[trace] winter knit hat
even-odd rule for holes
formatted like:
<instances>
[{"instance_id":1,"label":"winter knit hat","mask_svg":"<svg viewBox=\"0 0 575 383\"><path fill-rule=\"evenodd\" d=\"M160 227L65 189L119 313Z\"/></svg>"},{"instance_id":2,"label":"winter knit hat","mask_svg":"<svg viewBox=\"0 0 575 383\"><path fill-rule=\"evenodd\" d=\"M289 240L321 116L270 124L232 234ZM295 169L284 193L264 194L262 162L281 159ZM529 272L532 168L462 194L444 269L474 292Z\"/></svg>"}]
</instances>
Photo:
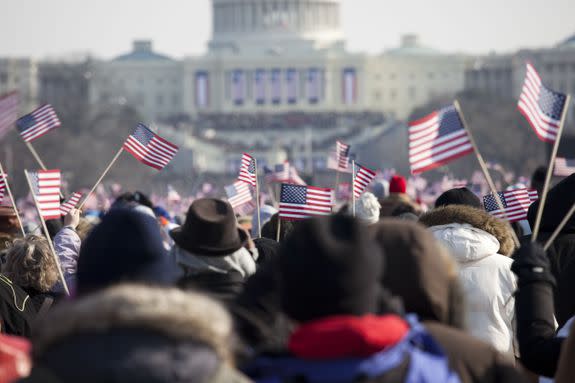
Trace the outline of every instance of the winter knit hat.
<instances>
[{"instance_id":1,"label":"winter knit hat","mask_svg":"<svg viewBox=\"0 0 575 383\"><path fill-rule=\"evenodd\" d=\"M389 192L389 182L385 180L374 181L372 188L372 192L378 199L382 199L388 196Z\"/></svg>"},{"instance_id":2,"label":"winter knit hat","mask_svg":"<svg viewBox=\"0 0 575 383\"><path fill-rule=\"evenodd\" d=\"M379 221L380 212L381 206L376 197L372 193L366 192L360 196L360 197L355 203L355 209L356 217L363 221L364 223L369 224L373 224Z\"/></svg>"},{"instance_id":3,"label":"winter knit hat","mask_svg":"<svg viewBox=\"0 0 575 383\"><path fill-rule=\"evenodd\" d=\"M465 205L480 209L484 209L479 199L472 191L465 187L460 188L456 188L448 190L442 194L438 197L435 203L435 208L449 205Z\"/></svg>"},{"instance_id":4,"label":"winter knit hat","mask_svg":"<svg viewBox=\"0 0 575 383\"><path fill-rule=\"evenodd\" d=\"M406 193L406 180L403 176L399 175L394 175L391 179L389 185L389 192L392 193Z\"/></svg>"},{"instance_id":5,"label":"winter knit hat","mask_svg":"<svg viewBox=\"0 0 575 383\"><path fill-rule=\"evenodd\" d=\"M168 285L174 282L178 276L176 264L168 255L164 248L159 226L154 218L132 209L117 208L112 210L104 216L101 223L94 228L82 245L78 261L77 280L77 290L78 296L123 282L136 282Z\"/></svg>"},{"instance_id":6,"label":"winter knit hat","mask_svg":"<svg viewBox=\"0 0 575 383\"><path fill-rule=\"evenodd\" d=\"M370 239L366 228L356 219L343 215L331 216L302 221L298 225L282 245L278 261L280 277L280 301L285 313L294 320L304 322L335 315L351 315L358 316L377 312L380 294L378 282L383 269L383 257L378 247Z\"/></svg>"}]
</instances>

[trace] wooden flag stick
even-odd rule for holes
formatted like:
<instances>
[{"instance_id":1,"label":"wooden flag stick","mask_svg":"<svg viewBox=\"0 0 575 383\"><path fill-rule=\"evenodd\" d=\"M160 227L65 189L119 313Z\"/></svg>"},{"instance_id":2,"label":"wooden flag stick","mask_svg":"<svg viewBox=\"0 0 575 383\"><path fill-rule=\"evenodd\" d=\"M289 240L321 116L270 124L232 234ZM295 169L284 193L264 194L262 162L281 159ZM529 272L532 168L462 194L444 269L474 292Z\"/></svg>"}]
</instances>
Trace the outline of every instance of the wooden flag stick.
<instances>
[{"instance_id":1,"label":"wooden flag stick","mask_svg":"<svg viewBox=\"0 0 575 383\"><path fill-rule=\"evenodd\" d=\"M6 173L5 174L1 161L0 164L0 176L4 177L5 186L14 209L16 214L17 220L21 229L23 237L26 235L25 232L23 224L19 214L18 208L13 197L9 184Z\"/></svg>"},{"instance_id":2,"label":"wooden flag stick","mask_svg":"<svg viewBox=\"0 0 575 383\"><path fill-rule=\"evenodd\" d=\"M56 263L59 275L66 295L70 296L69 290L63 274L60 262L53 245L52 240L47 228L45 221L43 217L32 185L27 170L24 170L25 176L32 195L35 206L43 228L45 234L51 251Z\"/></svg>"},{"instance_id":3,"label":"wooden flag stick","mask_svg":"<svg viewBox=\"0 0 575 383\"><path fill-rule=\"evenodd\" d=\"M504 206L498 193L495 186L486 164L480 152L472 134L468 127L463 114L458 100L454 100L454 105L461 119L463 126L467 133L477 159L484 176L494 197L499 208L504 214L507 219L507 215L505 212ZM511 233L515 243L518 246L520 242L514 230L511 228Z\"/></svg>"},{"instance_id":4,"label":"wooden flag stick","mask_svg":"<svg viewBox=\"0 0 575 383\"><path fill-rule=\"evenodd\" d=\"M30 142L25 142L26 145L42 169L43 170L47 170L46 166L45 165L38 154L35 149Z\"/></svg>"},{"instance_id":5,"label":"wooden flag stick","mask_svg":"<svg viewBox=\"0 0 575 383\"><path fill-rule=\"evenodd\" d=\"M356 171L355 166L355 160L352 160L352 185L351 189L352 205L352 216L354 217L356 216L355 205L355 194L353 190L354 188L356 174L355 171Z\"/></svg>"},{"instance_id":6,"label":"wooden flag stick","mask_svg":"<svg viewBox=\"0 0 575 383\"><path fill-rule=\"evenodd\" d=\"M258 231L258 238L261 238L261 227L260 206L260 199L259 190L258 173L257 160L254 156L254 169L255 173L256 189L256 208Z\"/></svg>"},{"instance_id":7,"label":"wooden flag stick","mask_svg":"<svg viewBox=\"0 0 575 383\"><path fill-rule=\"evenodd\" d=\"M575 212L575 203L573 203L570 209L566 215L554 231L551 236L547 241L544 246L544 250L547 251L550 246L570 219L573 215Z\"/></svg>"},{"instance_id":8,"label":"wooden flag stick","mask_svg":"<svg viewBox=\"0 0 575 383\"><path fill-rule=\"evenodd\" d=\"M278 212L277 222L276 237L276 242L278 242L280 241L281 225L281 219Z\"/></svg>"},{"instance_id":9,"label":"wooden flag stick","mask_svg":"<svg viewBox=\"0 0 575 383\"><path fill-rule=\"evenodd\" d=\"M547 171L544 186L540 200L534 225L531 240L534 243L537 239L540 227L541 220L543 213L551 178L553 171L554 165L558 150L562 133L570 102L570 96L571 95L567 94L565 102L565 107L562 113L557 133L557 136L553 146L552 152L549 165Z\"/></svg>"},{"instance_id":10,"label":"wooden flag stick","mask_svg":"<svg viewBox=\"0 0 575 383\"><path fill-rule=\"evenodd\" d=\"M124 150L122 146L98 179L90 191L80 205L79 204L78 210L81 210L84 205L90 197L106 175L120 156Z\"/></svg>"}]
</instances>

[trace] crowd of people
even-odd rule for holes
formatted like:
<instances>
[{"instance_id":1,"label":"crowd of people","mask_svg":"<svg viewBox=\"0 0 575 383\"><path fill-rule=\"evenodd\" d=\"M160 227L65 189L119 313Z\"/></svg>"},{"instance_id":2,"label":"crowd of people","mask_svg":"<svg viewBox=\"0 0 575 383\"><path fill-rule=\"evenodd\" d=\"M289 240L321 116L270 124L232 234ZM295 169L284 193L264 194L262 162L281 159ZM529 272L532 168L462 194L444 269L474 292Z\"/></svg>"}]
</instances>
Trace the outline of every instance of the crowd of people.
<instances>
[{"instance_id":1,"label":"crowd of people","mask_svg":"<svg viewBox=\"0 0 575 383\"><path fill-rule=\"evenodd\" d=\"M212 196L158 199L139 192L116 193L113 199L88 203L84 212L73 208L63 219L46 222L55 253L47 237L30 223L35 217L24 215L27 235L23 236L13 207L0 206L0 382L144 382L237 383L244 382L313 383L390 382L534 382L548 378L560 383L575 381L575 331L570 331L575 313L575 226L573 217L546 252L538 242L531 244L528 227L533 225L539 201L529 207L528 222L514 226L487 213L475 192L465 187L453 187L434 197L433 205L426 209L402 176L392 175L355 200L355 209L345 202L331 215L296 221L280 220L276 208L266 205L260 209L261 238L254 219L239 216L226 201ZM545 205L538 241L544 244L575 201L575 174L551 187Z\"/></svg>"}]
</instances>

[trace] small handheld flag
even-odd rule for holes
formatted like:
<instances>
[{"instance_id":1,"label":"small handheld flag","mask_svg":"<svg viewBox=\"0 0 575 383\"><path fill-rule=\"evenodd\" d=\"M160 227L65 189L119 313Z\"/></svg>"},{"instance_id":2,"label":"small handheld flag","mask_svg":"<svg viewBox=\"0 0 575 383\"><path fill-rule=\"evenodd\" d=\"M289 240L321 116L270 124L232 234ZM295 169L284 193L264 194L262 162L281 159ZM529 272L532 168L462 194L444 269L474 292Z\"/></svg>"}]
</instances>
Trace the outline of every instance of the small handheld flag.
<instances>
[{"instance_id":1,"label":"small handheld flag","mask_svg":"<svg viewBox=\"0 0 575 383\"><path fill-rule=\"evenodd\" d=\"M236 181L231 185L225 186L225 191L228 198L228 201L232 207L235 209L253 200L253 197L249 188L249 186L245 183L240 181Z\"/></svg>"},{"instance_id":2,"label":"small handheld flag","mask_svg":"<svg viewBox=\"0 0 575 383\"><path fill-rule=\"evenodd\" d=\"M61 126L61 123L55 111L51 105L47 104L18 119L16 124L21 136L25 142L30 142L47 133L52 130Z\"/></svg>"},{"instance_id":3,"label":"small handheld flag","mask_svg":"<svg viewBox=\"0 0 575 383\"><path fill-rule=\"evenodd\" d=\"M153 132L143 124L139 123L132 134L128 137L123 146L123 148L131 154L142 163L158 170L163 169L172 159L176 154L179 148L174 144L169 142Z\"/></svg>"},{"instance_id":4,"label":"small handheld flag","mask_svg":"<svg viewBox=\"0 0 575 383\"><path fill-rule=\"evenodd\" d=\"M279 217L288 220L299 220L314 216L331 214L334 201L334 196L333 189L308 186L286 184L282 184L281 189L279 205Z\"/></svg>"},{"instance_id":5,"label":"small handheld flag","mask_svg":"<svg viewBox=\"0 0 575 383\"><path fill-rule=\"evenodd\" d=\"M357 173L356 171L355 177L353 181L353 192L355 198L359 198L363 192L364 192L368 185L372 182L376 175L376 172L368 168L358 164L356 164L357 168Z\"/></svg>"},{"instance_id":6,"label":"small handheld flag","mask_svg":"<svg viewBox=\"0 0 575 383\"><path fill-rule=\"evenodd\" d=\"M529 62L527 65L526 77L518 103L518 108L531 125L540 140L547 142L554 142L557 138L561 117L567 104L566 101L567 95L552 90L544 86L539 75L533 66Z\"/></svg>"},{"instance_id":7,"label":"small handheld flag","mask_svg":"<svg viewBox=\"0 0 575 383\"><path fill-rule=\"evenodd\" d=\"M19 104L19 97L17 92L11 92L0 97L0 138L2 138L13 126L17 119Z\"/></svg>"},{"instance_id":8,"label":"small handheld flag","mask_svg":"<svg viewBox=\"0 0 575 383\"><path fill-rule=\"evenodd\" d=\"M82 193L78 192L74 192L70 198L68 200L61 204L60 209L61 215L64 216L68 214L72 209L76 207L82 197Z\"/></svg>"},{"instance_id":9,"label":"small handheld flag","mask_svg":"<svg viewBox=\"0 0 575 383\"><path fill-rule=\"evenodd\" d=\"M4 196L6 189L6 175L4 174L0 174L0 205L3 201Z\"/></svg>"},{"instance_id":10,"label":"small handheld flag","mask_svg":"<svg viewBox=\"0 0 575 383\"><path fill-rule=\"evenodd\" d=\"M255 160L252 156L246 153L242 154L240 169L239 173L238 180L246 183L255 187L256 187L257 179L256 171Z\"/></svg>"},{"instance_id":11,"label":"small handheld flag","mask_svg":"<svg viewBox=\"0 0 575 383\"><path fill-rule=\"evenodd\" d=\"M267 182L274 182L295 184L302 185L307 184L303 180L299 175L296 168L287 161L281 164L277 164L272 168L264 167L265 176Z\"/></svg>"},{"instance_id":12,"label":"small handheld flag","mask_svg":"<svg viewBox=\"0 0 575 383\"><path fill-rule=\"evenodd\" d=\"M59 219L61 215L60 208L60 198L61 176L59 168L54 170L41 170L29 173L34 195L38 205L38 209L41 215L44 220Z\"/></svg>"},{"instance_id":13,"label":"small handheld flag","mask_svg":"<svg viewBox=\"0 0 575 383\"><path fill-rule=\"evenodd\" d=\"M486 211L495 216L502 219L506 219L510 222L514 222L526 219L529 206L538 199L537 191L533 189L522 188L520 189L514 189L498 193L504 208L505 209L501 210L493 194L490 194L483 197L483 201Z\"/></svg>"},{"instance_id":14,"label":"small handheld flag","mask_svg":"<svg viewBox=\"0 0 575 383\"><path fill-rule=\"evenodd\" d=\"M468 154L473 152L474 149L468 134L463 125L462 120L455 106L448 106L432 113L424 118L414 121L409 124L409 160L411 169L411 173L415 175L436 168Z\"/></svg>"}]
</instances>

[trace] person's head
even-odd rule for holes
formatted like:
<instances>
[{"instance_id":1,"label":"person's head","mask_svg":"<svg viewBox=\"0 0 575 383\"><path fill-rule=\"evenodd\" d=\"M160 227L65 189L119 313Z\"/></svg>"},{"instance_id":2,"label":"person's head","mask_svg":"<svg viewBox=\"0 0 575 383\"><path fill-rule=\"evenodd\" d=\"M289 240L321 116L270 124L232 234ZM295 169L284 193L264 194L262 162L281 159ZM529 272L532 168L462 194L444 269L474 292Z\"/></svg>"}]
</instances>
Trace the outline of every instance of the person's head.
<instances>
[{"instance_id":1,"label":"person's head","mask_svg":"<svg viewBox=\"0 0 575 383\"><path fill-rule=\"evenodd\" d=\"M265 238L276 240L277 236L277 229L279 214L277 213L272 216L268 222L262 226L262 237ZM280 231L279 240L281 241L287 238L293 230L295 226L295 221L282 220L280 226Z\"/></svg>"},{"instance_id":2,"label":"person's head","mask_svg":"<svg viewBox=\"0 0 575 383\"><path fill-rule=\"evenodd\" d=\"M413 215L416 217L418 216L418 212L415 208L413 204L404 202L399 202L391 213L392 218L393 217L402 217L409 214Z\"/></svg>"},{"instance_id":3,"label":"person's head","mask_svg":"<svg viewBox=\"0 0 575 383\"><path fill-rule=\"evenodd\" d=\"M0 206L0 233L7 234L11 235L19 233L19 226L17 218L16 212L13 207L5 206Z\"/></svg>"},{"instance_id":4,"label":"person's head","mask_svg":"<svg viewBox=\"0 0 575 383\"><path fill-rule=\"evenodd\" d=\"M291 234L282 244L278 261L280 301L286 315L299 322L305 322L336 315L349 315L358 316L377 312L380 306L381 289L379 285L379 280L383 267L383 256L375 244L370 240L367 228L356 219L345 215L335 215L301 221Z\"/></svg>"},{"instance_id":5,"label":"person's head","mask_svg":"<svg viewBox=\"0 0 575 383\"><path fill-rule=\"evenodd\" d=\"M399 175L395 175L390 179L389 184L389 193L392 194L406 194L407 184L406 180L403 176Z\"/></svg>"},{"instance_id":6,"label":"person's head","mask_svg":"<svg viewBox=\"0 0 575 383\"><path fill-rule=\"evenodd\" d=\"M192 254L204 256L224 256L233 253L242 248L249 238L247 232L238 228L236 218L232 206L227 202L219 199L211 198L203 198L194 201L190 206L187 213L186 219L183 225L171 231L170 235L178 247Z\"/></svg>"},{"instance_id":7,"label":"person's head","mask_svg":"<svg viewBox=\"0 0 575 383\"><path fill-rule=\"evenodd\" d=\"M272 206L268 205L264 205L260 207L260 225L263 227L267 223L268 223L273 216L278 213L277 209ZM257 222L257 209L253 212L252 219L252 224L250 232L253 238L257 238L258 234L257 231L258 227Z\"/></svg>"},{"instance_id":8,"label":"person's head","mask_svg":"<svg viewBox=\"0 0 575 383\"><path fill-rule=\"evenodd\" d=\"M386 264L385 271L380 281L393 294L401 298L405 306L406 312L415 313L423 320L437 321L455 327L462 328L464 323L464 314L461 290L458 281L457 267L450 255L425 228L416 223L403 220L386 218L370 228L376 243L382 248L386 255Z\"/></svg>"},{"instance_id":9,"label":"person's head","mask_svg":"<svg viewBox=\"0 0 575 383\"><path fill-rule=\"evenodd\" d=\"M58 280L58 267L46 238L34 235L29 235L24 238L14 240L11 246L6 253L6 262L3 268L3 273L17 285L25 289L32 289L41 292L49 292Z\"/></svg>"},{"instance_id":10,"label":"person's head","mask_svg":"<svg viewBox=\"0 0 575 383\"><path fill-rule=\"evenodd\" d=\"M77 279L78 294L84 294L123 282L134 282L149 284L169 285L175 282L177 276L177 268L165 250L159 226L155 218L131 209L117 208L109 211L102 219L101 223L94 228L82 244L78 262Z\"/></svg>"},{"instance_id":11,"label":"person's head","mask_svg":"<svg viewBox=\"0 0 575 383\"><path fill-rule=\"evenodd\" d=\"M547 171L547 167L543 166L539 166L533 173L531 179L531 188L537 190L539 196L540 194L541 196L544 185Z\"/></svg>"},{"instance_id":12,"label":"person's head","mask_svg":"<svg viewBox=\"0 0 575 383\"><path fill-rule=\"evenodd\" d=\"M356 200L355 205L355 211L356 217L362 221L367 224L373 224L379 221L381 205L377 199L373 194L369 192L365 192Z\"/></svg>"},{"instance_id":13,"label":"person's head","mask_svg":"<svg viewBox=\"0 0 575 383\"><path fill-rule=\"evenodd\" d=\"M483 207L481 202L479 199L472 191L465 187L460 188L456 188L448 190L442 194L438 197L435 203L435 207L438 207L452 205L465 205L480 209L484 208Z\"/></svg>"}]
</instances>

